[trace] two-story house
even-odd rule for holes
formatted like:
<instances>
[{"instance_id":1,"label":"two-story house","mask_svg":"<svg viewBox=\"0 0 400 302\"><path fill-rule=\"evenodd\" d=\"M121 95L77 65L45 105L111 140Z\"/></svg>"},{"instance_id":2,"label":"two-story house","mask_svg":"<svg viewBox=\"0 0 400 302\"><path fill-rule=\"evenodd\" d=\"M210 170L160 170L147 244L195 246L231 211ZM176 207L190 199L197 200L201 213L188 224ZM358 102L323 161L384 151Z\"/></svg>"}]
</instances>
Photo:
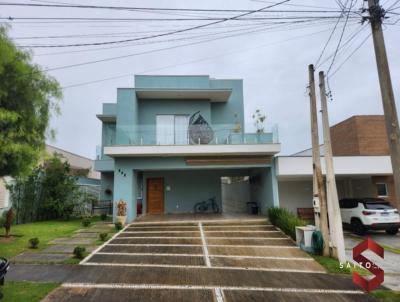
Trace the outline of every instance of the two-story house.
<instances>
[{"instance_id":1,"label":"two-story house","mask_svg":"<svg viewBox=\"0 0 400 302\"><path fill-rule=\"evenodd\" d=\"M111 200L115 203L121 199L128 203L128 221L132 221L137 215L138 203L142 205L143 214L180 213L192 213L196 203L215 197L220 210L224 212L221 196L221 178L247 176L250 180L251 201L257 202L261 212L265 213L267 207L278 206L278 192L274 169L274 155L281 150L275 132L259 131L255 133L246 133L244 128L244 105L242 80L227 80L213 79L208 76L141 76L135 76L134 88L117 88L117 103L104 103L102 113L96 116L102 121L102 143L95 165L96 170L101 172L101 200Z\"/></svg>"}]
</instances>

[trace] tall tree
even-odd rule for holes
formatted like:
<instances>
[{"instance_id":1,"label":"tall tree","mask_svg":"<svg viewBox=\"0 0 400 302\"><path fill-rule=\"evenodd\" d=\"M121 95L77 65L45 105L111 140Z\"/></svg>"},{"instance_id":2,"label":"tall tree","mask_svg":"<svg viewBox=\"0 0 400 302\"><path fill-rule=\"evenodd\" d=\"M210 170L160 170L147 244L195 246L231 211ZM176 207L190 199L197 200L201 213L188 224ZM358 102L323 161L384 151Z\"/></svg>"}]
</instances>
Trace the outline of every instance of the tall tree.
<instances>
[{"instance_id":1,"label":"tall tree","mask_svg":"<svg viewBox=\"0 0 400 302\"><path fill-rule=\"evenodd\" d=\"M0 176L8 175L15 176L26 174L36 165L45 146L45 137L53 134L49 129L49 120L52 112L59 113L58 101L62 98L61 88L56 80L48 75L37 65L32 62L32 56L30 52L19 49L8 36L6 27L0 27Z\"/></svg>"}]
</instances>

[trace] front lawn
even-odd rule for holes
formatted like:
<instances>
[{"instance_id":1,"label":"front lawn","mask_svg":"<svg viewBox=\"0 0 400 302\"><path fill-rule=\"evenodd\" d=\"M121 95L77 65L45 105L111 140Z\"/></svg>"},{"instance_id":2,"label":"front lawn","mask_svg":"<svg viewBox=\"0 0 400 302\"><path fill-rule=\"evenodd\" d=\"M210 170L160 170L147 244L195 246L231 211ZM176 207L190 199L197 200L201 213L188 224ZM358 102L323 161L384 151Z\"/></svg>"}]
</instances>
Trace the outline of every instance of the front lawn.
<instances>
[{"instance_id":1,"label":"front lawn","mask_svg":"<svg viewBox=\"0 0 400 302\"><path fill-rule=\"evenodd\" d=\"M25 301L34 302L38 302L42 300L48 293L60 285L56 283L40 283L22 282L18 282L6 281L4 287L0 287L0 292L3 293L3 299L0 301L9 302L27 302Z\"/></svg>"},{"instance_id":2,"label":"front lawn","mask_svg":"<svg viewBox=\"0 0 400 302\"><path fill-rule=\"evenodd\" d=\"M28 246L28 239L36 237L40 239L39 249L42 249L46 247L49 241L57 238L70 236L73 232L81 228L83 228L80 219L74 219L68 221L56 220L31 223L16 225L12 226L11 231L11 238L4 238L4 227L0 231L0 256L8 258L18 255L26 250L30 250Z\"/></svg>"},{"instance_id":3,"label":"front lawn","mask_svg":"<svg viewBox=\"0 0 400 302\"><path fill-rule=\"evenodd\" d=\"M354 270L354 272L358 272L359 274L364 276L371 275L371 273L367 270L357 265L355 266L351 263L345 263L347 264L341 266L339 261L335 259L329 257L323 256L314 255L310 254L314 259L326 269L329 273L336 274L351 274Z\"/></svg>"},{"instance_id":4,"label":"front lawn","mask_svg":"<svg viewBox=\"0 0 400 302\"><path fill-rule=\"evenodd\" d=\"M370 294L376 298L379 300L377 301L386 302L399 302L400 300L400 293L399 291L385 290L376 290L370 293Z\"/></svg>"}]
</instances>

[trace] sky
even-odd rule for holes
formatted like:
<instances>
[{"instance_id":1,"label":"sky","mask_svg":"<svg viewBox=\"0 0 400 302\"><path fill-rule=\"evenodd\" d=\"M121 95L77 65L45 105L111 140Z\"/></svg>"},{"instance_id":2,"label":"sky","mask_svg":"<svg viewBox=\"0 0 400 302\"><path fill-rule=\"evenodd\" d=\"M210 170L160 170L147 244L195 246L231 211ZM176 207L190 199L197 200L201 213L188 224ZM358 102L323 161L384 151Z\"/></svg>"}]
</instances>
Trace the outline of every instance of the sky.
<instances>
[{"instance_id":1,"label":"sky","mask_svg":"<svg viewBox=\"0 0 400 302\"><path fill-rule=\"evenodd\" d=\"M34 62L40 65L64 87L60 115L51 117L51 127L56 130L56 139L47 143L90 158L95 158L96 147L101 141L101 123L95 116L101 112L103 102L116 102L117 87L133 87L133 74L188 75L209 75L213 78L232 79L243 79L245 108L245 129L250 132L254 127L251 116L258 108L267 115L267 128L277 124L283 156L311 147L309 96L307 91L308 75L308 65L316 63L338 19L319 19L315 21L283 25L270 22L280 22L282 17L300 16L288 10L340 10L336 0L315 1L311 0L291 0L269 10L287 10L286 12L259 13L258 17L276 17L276 20L226 21L199 29L167 36L123 43L87 46L53 47L62 45L111 42L117 40L134 39L196 26L210 22L205 18L228 18L240 13L234 12L153 11L36 7L0 6L0 18L14 17L12 21L0 20L12 25L9 34L19 46L32 50ZM329 81L332 97L328 105L331 126L353 115L383 114L375 57L369 24L360 24L361 17L352 13L346 24L346 14L341 18L319 62L316 72L330 70ZM67 0L63 2L18 0L13 3L98 5L140 7L256 10L280 1L248 0L205 0L201 1L187 0L139 0L81 1ZM385 39L397 107L400 107L400 21L400 0L382 0L384 8L394 7L384 25ZM119 56L129 56L124 58L60 69L51 69L67 65L78 64ZM103 20L51 20L42 18L103 18ZM354 12L362 7L363 0L352 0ZM120 18L129 19L153 18L153 21L125 20L121 22ZM160 21L165 18L174 19L203 19L193 20ZM339 16L339 12L327 12L328 16ZM313 16L316 14L302 12L303 16ZM342 35L339 51L334 55ZM350 4L351 0L341 2Z\"/></svg>"}]
</instances>

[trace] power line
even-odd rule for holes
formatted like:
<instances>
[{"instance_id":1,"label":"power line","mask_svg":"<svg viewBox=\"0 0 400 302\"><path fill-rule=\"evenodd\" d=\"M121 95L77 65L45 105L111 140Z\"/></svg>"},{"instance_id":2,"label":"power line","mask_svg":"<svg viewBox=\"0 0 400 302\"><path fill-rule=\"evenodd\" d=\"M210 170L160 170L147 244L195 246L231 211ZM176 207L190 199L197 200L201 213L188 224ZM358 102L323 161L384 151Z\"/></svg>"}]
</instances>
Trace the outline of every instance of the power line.
<instances>
[{"instance_id":1,"label":"power line","mask_svg":"<svg viewBox=\"0 0 400 302\"><path fill-rule=\"evenodd\" d=\"M349 48L355 40L356 37L364 30L369 26L363 25L361 25L361 27L355 30L351 36L343 43L339 49L338 54L346 50L344 49L348 44ZM333 57L334 53L333 51L332 53L323 60L320 62L319 66L321 66L331 58Z\"/></svg>"},{"instance_id":2,"label":"power line","mask_svg":"<svg viewBox=\"0 0 400 302\"><path fill-rule=\"evenodd\" d=\"M112 57L96 60L73 64L61 66L45 69L45 71L53 71L63 69L87 65L104 62L122 59L135 56L157 52L167 50L169 50L182 47L187 46L195 45L203 43L227 38L255 32L260 32L263 30L256 30L254 31L249 31L244 33L240 33L232 35L221 37L214 38L205 40L188 43L180 45L176 45L168 47L152 50L135 53L130 54L121 56Z\"/></svg>"},{"instance_id":3,"label":"power line","mask_svg":"<svg viewBox=\"0 0 400 302\"><path fill-rule=\"evenodd\" d=\"M342 9L342 12L340 16L338 18L336 23L323 48L315 64L313 65L317 68L320 61L327 47L333 36L335 31L336 31L337 26L339 23L343 15L344 11ZM348 0L346 1L346 5L347 3Z\"/></svg>"},{"instance_id":4,"label":"power line","mask_svg":"<svg viewBox=\"0 0 400 302\"><path fill-rule=\"evenodd\" d=\"M193 30L210 26L228 21L237 19L269 8L274 7L292 0L285 0L278 3L271 5L249 12L244 13L228 18L208 23L187 28L169 32L160 34L147 36L133 39L120 40L114 41L105 42L89 43L67 44L51 45L44 45L40 46L40 47L62 47L81 46L98 45L113 44L129 42L133 41L149 39L154 38L171 35L182 32L190 31ZM39 46L35 46L35 47L39 47Z\"/></svg>"},{"instance_id":5,"label":"power line","mask_svg":"<svg viewBox=\"0 0 400 302\"><path fill-rule=\"evenodd\" d=\"M213 17L203 18L99 18L77 17L13 17L9 17L0 17L0 20L5 20L13 22L20 20L30 20L36 22L15 22L21 24L28 24L32 23L36 24L45 23L86 23L90 22L94 23L113 22L143 22L152 21L162 22L183 21L208 21L212 20L223 21L228 18L217 18ZM243 21L266 20L271 20L314 19L336 19L338 16L288 16L286 17L283 16L279 17L262 17L240 18L236 18L229 21Z\"/></svg>"},{"instance_id":6,"label":"power line","mask_svg":"<svg viewBox=\"0 0 400 302\"><path fill-rule=\"evenodd\" d=\"M252 10L244 9L210 9L188 8L168 8L146 7L138 7L116 6L110 6L88 5L60 4L47 4L25 3L18 3L4 2L0 4L0 6L18 6L39 7L62 8L69 8L92 9L104 9L119 10L126 11L124 10L133 11L162 11L195 12L207 12L205 13L214 12L237 12L246 13L253 12ZM341 12L333 9L331 10L274 10L270 12L296 12L305 13L318 12L322 13L329 12ZM281 3L269 2L274 4L274 6ZM311 7L309 6L302 6L305 7Z\"/></svg>"},{"instance_id":7,"label":"power line","mask_svg":"<svg viewBox=\"0 0 400 302\"><path fill-rule=\"evenodd\" d=\"M349 7L349 9L346 18L345 24L342 30L341 35L338 42L335 52L330 65L327 71L326 75L328 76L331 69L335 61L339 48L341 44L341 42L343 38L346 27L349 17L349 13L351 9L353 4L353 0L351 0Z\"/></svg>"},{"instance_id":8,"label":"power line","mask_svg":"<svg viewBox=\"0 0 400 302\"><path fill-rule=\"evenodd\" d=\"M391 6L389 6L386 10L388 11L389 10L399 3L400 3L400 0L395 1Z\"/></svg>"},{"instance_id":9,"label":"power line","mask_svg":"<svg viewBox=\"0 0 400 302\"><path fill-rule=\"evenodd\" d=\"M369 33L362 41L350 54L335 70L330 76L331 79L342 67L357 51L361 48L370 37L372 34L373 33Z\"/></svg>"},{"instance_id":10,"label":"power line","mask_svg":"<svg viewBox=\"0 0 400 302\"><path fill-rule=\"evenodd\" d=\"M273 24L269 23L262 23L255 26L243 28L222 32L222 31L208 33L200 35L192 36L187 36L180 38L175 39L159 40L153 40L149 41L137 42L133 44L113 46L108 47L84 49L55 52L36 54L36 56L69 54L96 51L113 49L116 48L131 47L139 45L144 45L158 43L162 43L178 41L192 39L200 38L205 36L218 35L224 34L232 32L238 32L262 27L264 29L261 31L268 30L269 32L273 32L281 30L291 25L299 24L303 23L304 24L302 28L310 26L314 24L316 20L303 20L305 21L292 22L274 22ZM266 25L270 24L273 26L266 27ZM296 30L300 28L297 26Z\"/></svg>"},{"instance_id":11,"label":"power line","mask_svg":"<svg viewBox=\"0 0 400 302\"><path fill-rule=\"evenodd\" d=\"M268 46L281 44L287 42L298 39L317 34L328 31L326 29L321 31L315 32L295 37L290 38L285 40L274 43L269 43L248 49L241 49L218 55L199 59L181 63L169 65L157 68L155 68L139 72L136 74L142 74L161 70L179 66L191 64L209 60L234 54L238 53L242 53L247 51L251 51L255 49L266 47ZM73 84L62 87L64 89L82 86L102 82L122 78L134 75L136 73L129 73L116 76L101 79Z\"/></svg>"}]
</instances>

